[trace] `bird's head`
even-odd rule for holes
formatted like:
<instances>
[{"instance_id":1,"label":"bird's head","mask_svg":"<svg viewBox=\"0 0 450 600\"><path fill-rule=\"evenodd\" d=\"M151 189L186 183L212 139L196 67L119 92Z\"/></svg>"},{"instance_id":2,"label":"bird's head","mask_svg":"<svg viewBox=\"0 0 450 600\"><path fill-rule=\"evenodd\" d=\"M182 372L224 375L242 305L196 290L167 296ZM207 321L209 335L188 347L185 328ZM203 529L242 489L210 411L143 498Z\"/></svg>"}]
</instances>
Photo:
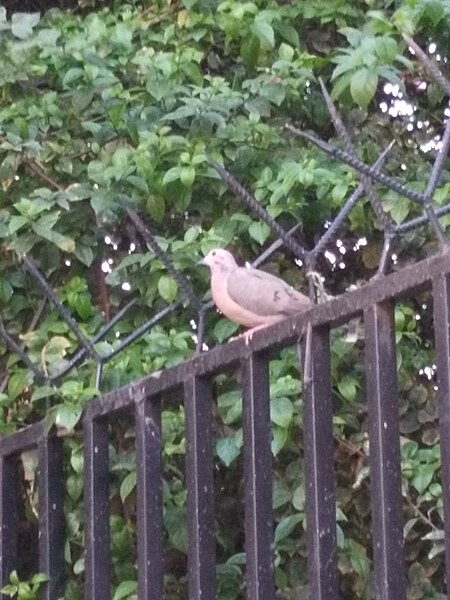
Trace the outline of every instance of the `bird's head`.
<instances>
[{"instance_id":1,"label":"bird's head","mask_svg":"<svg viewBox=\"0 0 450 600\"><path fill-rule=\"evenodd\" d=\"M235 269L237 265L233 256L230 252L224 249L212 249L200 263L209 267L212 273L217 272L226 272Z\"/></svg>"}]
</instances>

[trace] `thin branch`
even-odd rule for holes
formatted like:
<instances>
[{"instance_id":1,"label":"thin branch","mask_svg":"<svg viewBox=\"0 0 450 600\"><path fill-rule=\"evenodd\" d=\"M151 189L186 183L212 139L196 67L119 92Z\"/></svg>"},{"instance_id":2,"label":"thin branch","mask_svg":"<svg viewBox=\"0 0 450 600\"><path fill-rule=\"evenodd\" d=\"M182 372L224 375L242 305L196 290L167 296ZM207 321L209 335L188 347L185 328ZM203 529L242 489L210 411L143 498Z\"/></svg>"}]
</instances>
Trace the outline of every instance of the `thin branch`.
<instances>
[{"instance_id":1,"label":"thin branch","mask_svg":"<svg viewBox=\"0 0 450 600\"><path fill-rule=\"evenodd\" d=\"M38 164L31 160L23 153L23 159L22 161L26 167L46 183L55 189L59 191L64 191L64 187L62 186L52 178L46 174L43 170Z\"/></svg>"}]
</instances>

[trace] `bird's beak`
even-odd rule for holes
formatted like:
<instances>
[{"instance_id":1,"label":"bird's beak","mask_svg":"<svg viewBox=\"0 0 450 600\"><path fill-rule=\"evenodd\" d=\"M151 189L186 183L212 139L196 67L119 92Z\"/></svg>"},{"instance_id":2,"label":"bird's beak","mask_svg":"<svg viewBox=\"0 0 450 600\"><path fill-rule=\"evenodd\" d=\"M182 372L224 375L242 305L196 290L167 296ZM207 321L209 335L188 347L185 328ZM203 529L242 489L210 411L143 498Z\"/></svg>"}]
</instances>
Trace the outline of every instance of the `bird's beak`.
<instances>
[{"instance_id":1,"label":"bird's beak","mask_svg":"<svg viewBox=\"0 0 450 600\"><path fill-rule=\"evenodd\" d=\"M197 264L200 265L209 266L209 261L208 263L207 257L203 257L203 258L199 260Z\"/></svg>"}]
</instances>

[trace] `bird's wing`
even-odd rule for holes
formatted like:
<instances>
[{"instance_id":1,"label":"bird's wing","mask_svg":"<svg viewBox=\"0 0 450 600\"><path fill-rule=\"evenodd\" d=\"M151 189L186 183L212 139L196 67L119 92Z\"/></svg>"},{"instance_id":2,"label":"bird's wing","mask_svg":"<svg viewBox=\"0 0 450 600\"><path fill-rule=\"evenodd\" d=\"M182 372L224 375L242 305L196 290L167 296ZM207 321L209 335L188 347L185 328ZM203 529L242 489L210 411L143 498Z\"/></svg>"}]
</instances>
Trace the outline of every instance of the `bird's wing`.
<instances>
[{"instance_id":1,"label":"bird's wing","mask_svg":"<svg viewBox=\"0 0 450 600\"><path fill-rule=\"evenodd\" d=\"M310 305L309 299L292 288L285 282L277 277L266 272L255 269L241 268L234 269L229 275L227 283L227 291L230 297L235 303L258 316L288 316L305 311Z\"/></svg>"}]
</instances>

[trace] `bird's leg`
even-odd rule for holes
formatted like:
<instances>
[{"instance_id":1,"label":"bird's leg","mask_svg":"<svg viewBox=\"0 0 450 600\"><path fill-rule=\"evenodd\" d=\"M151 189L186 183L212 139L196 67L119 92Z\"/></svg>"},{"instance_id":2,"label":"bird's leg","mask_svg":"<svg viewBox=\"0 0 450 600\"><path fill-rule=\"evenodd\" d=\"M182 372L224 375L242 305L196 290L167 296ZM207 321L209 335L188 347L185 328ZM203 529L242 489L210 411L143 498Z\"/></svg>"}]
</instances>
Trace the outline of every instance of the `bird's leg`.
<instances>
[{"instance_id":1,"label":"bird's leg","mask_svg":"<svg viewBox=\"0 0 450 600\"><path fill-rule=\"evenodd\" d=\"M262 324L248 330L242 334L244 338L245 342L245 345L249 345L250 340L251 341L253 334L257 331L267 327L269 325L267 324Z\"/></svg>"},{"instance_id":2,"label":"bird's leg","mask_svg":"<svg viewBox=\"0 0 450 600\"><path fill-rule=\"evenodd\" d=\"M236 336L232 336L229 340L230 342L233 341L237 340L243 337L245 341L245 345L249 345L249 341L250 342L255 331L268 327L271 324L262 324L257 326L256 326Z\"/></svg>"}]
</instances>

